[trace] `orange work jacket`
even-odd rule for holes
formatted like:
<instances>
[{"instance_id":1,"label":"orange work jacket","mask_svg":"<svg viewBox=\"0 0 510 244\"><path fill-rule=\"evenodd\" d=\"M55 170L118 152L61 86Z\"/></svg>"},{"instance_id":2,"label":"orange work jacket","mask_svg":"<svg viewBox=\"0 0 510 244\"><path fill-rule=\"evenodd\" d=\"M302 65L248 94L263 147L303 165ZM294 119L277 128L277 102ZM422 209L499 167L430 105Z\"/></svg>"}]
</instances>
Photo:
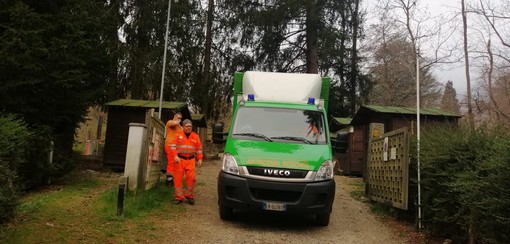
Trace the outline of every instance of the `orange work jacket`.
<instances>
[{"instance_id":1,"label":"orange work jacket","mask_svg":"<svg viewBox=\"0 0 510 244\"><path fill-rule=\"evenodd\" d=\"M177 156L184 159L188 159L195 158L201 161L203 157L202 146L199 136L195 132L191 132L188 139L184 132L180 132L175 135L175 139L171 142L170 147L171 156L174 158Z\"/></svg>"},{"instance_id":2,"label":"orange work jacket","mask_svg":"<svg viewBox=\"0 0 510 244\"><path fill-rule=\"evenodd\" d=\"M169 146L174 138L176 134L183 131L183 129L180 124L174 125L172 125L173 120L169 120L166 124L166 133L165 131L166 137L165 142L165 146Z\"/></svg>"}]
</instances>

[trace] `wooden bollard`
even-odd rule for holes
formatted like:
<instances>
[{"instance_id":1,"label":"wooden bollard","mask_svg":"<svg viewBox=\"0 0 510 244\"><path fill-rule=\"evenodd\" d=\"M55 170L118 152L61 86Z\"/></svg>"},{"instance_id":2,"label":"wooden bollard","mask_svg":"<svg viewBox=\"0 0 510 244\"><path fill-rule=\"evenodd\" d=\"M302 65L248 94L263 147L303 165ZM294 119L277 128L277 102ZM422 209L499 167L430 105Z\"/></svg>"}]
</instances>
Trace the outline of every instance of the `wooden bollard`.
<instances>
[{"instance_id":1,"label":"wooden bollard","mask_svg":"<svg viewBox=\"0 0 510 244\"><path fill-rule=\"evenodd\" d=\"M123 214L123 207L124 199L124 195L127 189L128 177L126 176L121 176L119 179L118 199L117 204L117 216L119 216Z\"/></svg>"}]
</instances>

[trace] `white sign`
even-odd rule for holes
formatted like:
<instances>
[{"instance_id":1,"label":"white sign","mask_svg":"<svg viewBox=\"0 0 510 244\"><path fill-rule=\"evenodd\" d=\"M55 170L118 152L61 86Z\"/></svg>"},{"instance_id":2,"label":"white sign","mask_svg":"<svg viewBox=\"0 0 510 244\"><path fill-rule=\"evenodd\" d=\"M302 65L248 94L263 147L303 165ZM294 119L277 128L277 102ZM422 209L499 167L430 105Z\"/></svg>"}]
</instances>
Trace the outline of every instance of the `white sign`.
<instances>
[{"instance_id":1,"label":"white sign","mask_svg":"<svg viewBox=\"0 0 510 244\"><path fill-rule=\"evenodd\" d=\"M392 160L396 160L396 153L397 149L396 147L392 147L390 153L390 159Z\"/></svg>"},{"instance_id":2,"label":"white sign","mask_svg":"<svg viewBox=\"0 0 510 244\"><path fill-rule=\"evenodd\" d=\"M388 137L385 137L384 139L383 154L383 159L384 161L388 161L388 150L389 144L388 146L389 142Z\"/></svg>"}]
</instances>

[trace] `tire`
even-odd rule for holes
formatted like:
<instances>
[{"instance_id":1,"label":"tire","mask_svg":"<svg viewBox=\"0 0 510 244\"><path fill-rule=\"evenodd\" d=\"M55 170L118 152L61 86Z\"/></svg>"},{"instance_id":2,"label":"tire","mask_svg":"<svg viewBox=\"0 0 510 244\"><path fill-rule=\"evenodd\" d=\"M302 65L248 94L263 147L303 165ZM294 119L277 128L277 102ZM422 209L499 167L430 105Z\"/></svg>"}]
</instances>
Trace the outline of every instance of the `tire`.
<instances>
[{"instance_id":1,"label":"tire","mask_svg":"<svg viewBox=\"0 0 510 244\"><path fill-rule=\"evenodd\" d=\"M328 226L330 218L330 214L332 213L325 213L327 214L322 214L316 215L316 225L319 226Z\"/></svg>"},{"instance_id":2,"label":"tire","mask_svg":"<svg viewBox=\"0 0 510 244\"><path fill-rule=\"evenodd\" d=\"M219 210L220 218L223 220L232 220L233 218L233 208L228 207L220 203L219 206Z\"/></svg>"}]
</instances>

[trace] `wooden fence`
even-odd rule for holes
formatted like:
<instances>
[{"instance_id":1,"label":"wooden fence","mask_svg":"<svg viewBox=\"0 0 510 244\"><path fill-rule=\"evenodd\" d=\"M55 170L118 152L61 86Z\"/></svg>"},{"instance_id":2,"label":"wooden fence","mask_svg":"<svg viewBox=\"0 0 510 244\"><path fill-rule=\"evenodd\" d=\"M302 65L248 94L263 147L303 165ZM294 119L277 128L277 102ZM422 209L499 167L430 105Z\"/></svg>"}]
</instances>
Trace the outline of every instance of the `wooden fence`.
<instances>
[{"instance_id":1,"label":"wooden fence","mask_svg":"<svg viewBox=\"0 0 510 244\"><path fill-rule=\"evenodd\" d=\"M373 138L369 141L368 170L368 185L367 192L370 199L388 205L398 208L407 210L408 206L409 160L409 141L408 128L404 127L384 134L377 138Z\"/></svg>"},{"instance_id":2,"label":"wooden fence","mask_svg":"<svg viewBox=\"0 0 510 244\"><path fill-rule=\"evenodd\" d=\"M144 187L146 190L155 187L160 177L161 173L162 164L164 155L164 134L165 126L159 118L155 116L154 109L149 109L146 114L147 135L143 145L142 160L141 162L143 167L142 172Z\"/></svg>"}]
</instances>

